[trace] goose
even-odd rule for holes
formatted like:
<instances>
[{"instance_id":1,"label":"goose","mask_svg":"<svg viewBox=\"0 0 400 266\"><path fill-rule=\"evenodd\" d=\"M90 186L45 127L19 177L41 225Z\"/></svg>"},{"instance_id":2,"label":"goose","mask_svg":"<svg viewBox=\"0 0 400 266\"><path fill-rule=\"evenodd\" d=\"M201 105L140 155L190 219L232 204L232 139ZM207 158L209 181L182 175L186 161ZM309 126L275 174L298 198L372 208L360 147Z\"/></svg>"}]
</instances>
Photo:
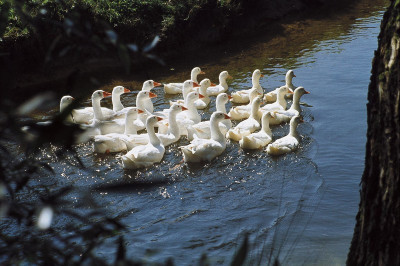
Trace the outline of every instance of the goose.
<instances>
[{"instance_id":1,"label":"goose","mask_svg":"<svg viewBox=\"0 0 400 266\"><path fill-rule=\"evenodd\" d=\"M168 84L164 84L164 92L167 94L177 94L182 93L183 87L183 83L166 83ZM191 76L190 80L191 80L196 83L198 83L197 76L200 74L205 74L205 72L201 71L202 70L198 67L194 67L191 72Z\"/></svg>"},{"instance_id":2,"label":"goose","mask_svg":"<svg viewBox=\"0 0 400 266\"><path fill-rule=\"evenodd\" d=\"M205 109L209 104L211 100L207 93L207 88L211 86L215 86L216 85L209 80L210 79L204 79L200 82L200 86L198 90L199 94L205 96L195 101L195 103L194 103L197 109Z\"/></svg>"},{"instance_id":3,"label":"goose","mask_svg":"<svg viewBox=\"0 0 400 266\"><path fill-rule=\"evenodd\" d=\"M69 95L66 95L62 97L60 101L60 107L59 111L60 113L64 111L66 107L73 103L75 100L75 98ZM65 122L70 123L75 123L75 121L72 112L66 117Z\"/></svg>"},{"instance_id":4,"label":"goose","mask_svg":"<svg viewBox=\"0 0 400 266\"><path fill-rule=\"evenodd\" d=\"M114 115L114 111L108 108L102 107L101 108L100 100L93 101L93 93L92 95L92 107L87 107L79 109L72 109L71 113L74 119L74 122L80 124L90 124L93 120L95 109L97 110L99 119L104 120L108 119ZM103 91L101 92L104 92L104 98L112 95L113 94Z\"/></svg>"},{"instance_id":5,"label":"goose","mask_svg":"<svg viewBox=\"0 0 400 266\"><path fill-rule=\"evenodd\" d=\"M188 110L182 112L177 115L177 119L180 130L180 134L183 135L188 135L188 129L187 131L188 126L191 126L200 122L201 122L201 115L199 114L195 105L195 101L204 97L203 95L198 93L199 92L192 92L188 94L186 101L185 106Z\"/></svg>"},{"instance_id":6,"label":"goose","mask_svg":"<svg viewBox=\"0 0 400 266\"><path fill-rule=\"evenodd\" d=\"M161 86L163 84L154 81L152 80L148 80L144 82L142 88L141 92L142 91L150 92L151 90L152 89L157 86ZM151 100L151 98L146 98L144 99L143 100L143 108L147 111L152 114L154 111L154 106Z\"/></svg>"},{"instance_id":7,"label":"goose","mask_svg":"<svg viewBox=\"0 0 400 266\"><path fill-rule=\"evenodd\" d=\"M289 122L291 118L295 116L299 116L301 111L300 104L300 98L305 94L309 94L310 92L305 90L304 87L299 87L294 90L294 92L293 101L291 106L288 110L282 111L284 110L275 111L275 113L274 118L270 120L270 125L275 125L280 124L285 122Z\"/></svg>"},{"instance_id":8,"label":"goose","mask_svg":"<svg viewBox=\"0 0 400 266\"><path fill-rule=\"evenodd\" d=\"M94 136L93 151L97 153L108 153L119 152L129 150L126 143L128 137L133 135L137 135L137 130L133 123L134 120L137 119L138 114L143 113L143 111L135 107L127 107L127 111L125 114L125 130L123 134L117 133L113 133L102 135L98 135Z\"/></svg>"},{"instance_id":9,"label":"goose","mask_svg":"<svg viewBox=\"0 0 400 266\"><path fill-rule=\"evenodd\" d=\"M261 117L262 113L269 111L282 111L286 110L287 104L285 97L286 94L289 93L293 94L293 92L289 91L289 89L285 86L281 86L278 91L278 93L276 101L273 103L267 104L260 108L259 110L259 114Z\"/></svg>"},{"instance_id":10,"label":"goose","mask_svg":"<svg viewBox=\"0 0 400 266\"><path fill-rule=\"evenodd\" d=\"M183 99L178 99L178 100L174 102L175 101L170 101L170 106L171 106L175 103L179 104L184 105L188 94L193 91L193 89L200 86L199 84L191 80L186 80L183 84L182 95L183 93Z\"/></svg>"},{"instance_id":11,"label":"goose","mask_svg":"<svg viewBox=\"0 0 400 266\"><path fill-rule=\"evenodd\" d=\"M226 80L228 79L232 79L233 78L229 75L228 71L222 71L219 75L219 84L215 86L211 86L207 88L207 94L210 96L215 96L228 90L228 85Z\"/></svg>"},{"instance_id":12,"label":"goose","mask_svg":"<svg viewBox=\"0 0 400 266\"><path fill-rule=\"evenodd\" d=\"M292 81L293 77L297 77L296 76L293 71L294 70L288 70L285 77L285 85L289 90L289 91L293 92L296 87L293 85ZM276 101L279 88L276 88L276 89L272 91L265 94L264 97L264 101L268 102L272 102ZM286 95L289 99L293 95L289 94L287 95Z\"/></svg>"},{"instance_id":13,"label":"goose","mask_svg":"<svg viewBox=\"0 0 400 266\"><path fill-rule=\"evenodd\" d=\"M137 119L134 122L134 123L139 131L145 128L146 120L149 115L153 115L151 111L145 108L148 108L148 104L145 104L152 100L150 99L157 97L157 95L149 91L145 91L141 90L137 95L136 102L136 107L144 111L144 113L139 114Z\"/></svg>"},{"instance_id":14,"label":"goose","mask_svg":"<svg viewBox=\"0 0 400 266\"><path fill-rule=\"evenodd\" d=\"M165 147L155 133L154 127L157 123L157 122L162 120L162 118L152 115L147 118L146 123L146 128L149 136L149 140L148 144L144 145L140 145L133 148L129 152L122 156L122 163L124 169L135 169L152 166L153 164L161 161L164 155L165 151Z\"/></svg>"},{"instance_id":15,"label":"goose","mask_svg":"<svg viewBox=\"0 0 400 266\"><path fill-rule=\"evenodd\" d=\"M123 110L125 108L122 104L120 98L120 96L124 93L129 93L130 91L129 89L125 88L122 86L117 86L113 88L112 95L112 104L114 113L116 113Z\"/></svg>"},{"instance_id":16,"label":"goose","mask_svg":"<svg viewBox=\"0 0 400 266\"><path fill-rule=\"evenodd\" d=\"M297 148L299 144L297 129L298 124L302 121L299 116L296 116L291 118L290 123L290 130L289 132L286 136L276 140L272 143L268 145L266 150L268 154L273 155L280 155L291 152L297 149Z\"/></svg>"},{"instance_id":17,"label":"goose","mask_svg":"<svg viewBox=\"0 0 400 266\"><path fill-rule=\"evenodd\" d=\"M263 114L261 121L262 127L260 131L251 134L247 136L243 136L242 138L239 142L241 148L246 149L259 149L266 146L267 145L271 142L272 138L272 132L269 126L270 122L270 121L274 116L271 112L267 112Z\"/></svg>"},{"instance_id":18,"label":"goose","mask_svg":"<svg viewBox=\"0 0 400 266\"><path fill-rule=\"evenodd\" d=\"M237 103L247 103L250 101L249 96L250 90L252 89L246 89L248 90L243 90L232 93L232 102ZM261 77L265 77L264 76L259 69L257 69L253 72L252 77L252 88L256 88L259 93L262 94L263 94L263 90L259 82Z\"/></svg>"},{"instance_id":19,"label":"goose","mask_svg":"<svg viewBox=\"0 0 400 266\"><path fill-rule=\"evenodd\" d=\"M219 155L222 154L226 147L226 141L225 137L222 133L219 128L219 122L225 119L229 119L229 116L222 112L216 111L211 116L210 122L211 130L211 139L202 139L196 138L188 145L179 147L183 153L183 157L185 162L191 162L210 161Z\"/></svg>"},{"instance_id":20,"label":"goose","mask_svg":"<svg viewBox=\"0 0 400 266\"><path fill-rule=\"evenodd\" d=\"M228 114L231 118L231 120L240 120L248 118L250 116L251 110L252 101L258 96L261 95L257 90L256 88L252 88L250 91L249 96L250 101L248 104L244 105L239 105L231 108Z\"/></svg>"},{"instance_id":21,"label":"goose","mask_svg":"<svg viewBox=\"0 0 400 266\"><path fill-rule=\"evenodd\" d=\"M227 132L226 137L232 139L236 141L239 141L243 136L247 136L257 130L261 128L260 121L260 117L258 113L258 111L260 107L262 99L262 96L258 96L253 100L252 105L251 114L249 118L245 120L242 121L233 128L232 128Z\"/></svg>"},{"instance_id":22,"label":"goose","mask_svg":"<svg viewBox=\"0 0 400 266\"><path fill-rule=\"evenodd\" d=\"M166 147L176 142L180 139L180 132L176 117L179 112L187 110L184 106L177 104L173 104L170 108L168 120L168 129L165 134L155 133L160 140L162 144ZM141 134L139 135L134 135L126 137L124 139L128 148L131 149L136 146L140 145L147 144L149 140L149 134Z\"/></svg>"},{"instance_id":23,"label":"goose","mask_svg":"<svg viewBox=\"0 0 400 266\"><path fill-rule=\"evenodd\" d=\"M199 138L203 138L207 139L211 138L211 129L210 127L211 121L203 121L191 126L195 130L194 134ZM231 99L231 98L232 97L225 93L221 93L217 96L216 101L216 110L225 114L227 113L225 104ZM224 136L227 132L232 126L232 123L230 119L225 119L219 123L219 126L221 131Z\"/></svg>"}]
</instances>

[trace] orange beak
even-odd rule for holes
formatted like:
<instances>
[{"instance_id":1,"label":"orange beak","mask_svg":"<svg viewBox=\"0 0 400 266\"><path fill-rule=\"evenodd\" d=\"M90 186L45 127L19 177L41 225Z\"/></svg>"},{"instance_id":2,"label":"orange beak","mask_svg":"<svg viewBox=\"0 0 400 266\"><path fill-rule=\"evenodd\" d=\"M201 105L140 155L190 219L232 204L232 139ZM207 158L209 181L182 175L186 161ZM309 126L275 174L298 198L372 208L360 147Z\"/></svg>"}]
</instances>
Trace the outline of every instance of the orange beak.
<instances>
[{"instance_id":1,"label":"orange beak","mask_svg":"<svg viewBox=\"0 0 400 266\"><path fill-rule=\"evenodd\" d=\"M294 75L293 73L293 77L296 77L295 73Z\"/></svg>"},{"instance_id":2,"label":"orange beak","mask_svg":"<svg viewBox=\"0 0 400 266\"><path fill-rule=\"evenodd\" d=\"M225 119L231 119L231 117L226 114L224 114Z\"/></svg>"},{"instance_id":3,"label":"orange beak","mask_svg":"<svg viewBox=\"0 0 400 266\"><path fill-rule=\"evenodd\" d=\"M189 109L183 106L182 107L182 111L188 110Z\"/></svg>"},{"instance_id":4,"label":"orange beak","mask_svg":"<svg viewBox=\"0 0 400 266\"><path fill-rule=\"evenodd\" d=\"M200 87L200 85L198 83L194 82L193 83L193 87Z\"/></svg>"},{"instance_id":5,"label":"orange beak","mask_svg":"<svg viewBox=\"0 0 400 266\"><path fill-rule=\"evenodd\" d=\"M158 122L159 121L163 120L163 118L161 117L157 117Z\"/></svg>"},{"instance_id":6,"label":"orange beak","mask_svg":"<svg viewBox=\"0 0 400 266\"><path fill-rule=\"evenodd\" d=\"M203 71L202 71L198 74L207 74Z\"/></svg>"},{"instance_id":7,"label":"orange beak","mask_svg":"<svg viewBox=\"0 0 400 266\"><path fill-rule=\"evenodd\" d=\"M150 98L154 98L158 96L154 93L150 92L149 91L149 96Z\"/></svg>"},{"instance_id":8,"label":"orange beak","mask_svg":"<svg viewBox=\"0 0 400 266\"><path fill-rule=\"evenodd\" d=\"M309 91L305 91L305 94L310 94L310 92Z\"/></svg>"},{"instance_id":9,"label":"orange beak","mask_svg":"<svg viewBox=\"0 0 400 266\"><path fill-rule=\"evenodd\" d=\"M199 94L199 98L202 99L200 98L205 98L205 96L201 94Z\"/></svg>"},{"instance_id":10,"label":"orange beak","mask_svg":"<svg viewBox=\"0 0 400 266\"><path fill-rule=\"evenodd\" d=\"M162 84L154 81L154 87L162 86Z\"/></svg>"},{"instance_id":11,"label":"orange beak","mask_svg":"<svg viewBox=\"0 0 400 266\"><path fill-rule=\"evenodd\" d=\"M229 101L231 99L233 99L233 97L229 95L228 96Z\"/></svg>"},{"instance_id":12,"label":"orange beak","mask_svg":"<svg viewBox=\"0 0 400 266\"><path fill-rule=\"evenodd\" d=\"M294 92L290 91L286 92L289 94L294 94Z\"/></svg>"},{"instance_id":13,"label":"orange beak","mask_svg":"<svg viewBox=\"0 0 400 266\"><path fill-rule=\"evenodd\" d=\"M262 75L261 73L261 77L264 77L263 73Z\"/></svg>"},{"instance_id":14,"label":"orange beak","mask_svg":"<svg viewBox=\"0 0 400 266\"><path fill-rule=\"evenodd\" d=\"M103 96L104 98L112 95L111 93L104 91L103 92Z\"/></svg>"},{"instance_id":15,"label":"orange beak","mask_svg":"<svg viewBox=\"0 0 400 266\"><path fill-rule=\"evenodd\" d=\"M228 75L227 79L232 79L234 78L230 75Z\"/></svg>"},{"instance_id":16,"label":"orange beak","mask_svg":"<svg viewBox=\"0 0 400 266\"><path fill-rule=\"evenodd\" d=\"M211 82L211 86L216 86L216 84L212 83Z\"/></svg>"},{"instance_id":17,"label":"orange beak","mask_svg":"<svg viewBox=\"0 0 400 266\"><path fill-rule=\"evenodd\" d=\"M144 113L144 111L140 109L138 109L138 113L141 114L139 113Z\"/></svg>"},{"instance_id":18,"label":"orange beak","mask_svg":"<svg viewBox=\"0 0 400 266\"><path fill-rule=\"evenodd\" d=\"M126 88L124 88L124 93L126 93L130 92L130 90Z\"/></svg>"}]
</instances>

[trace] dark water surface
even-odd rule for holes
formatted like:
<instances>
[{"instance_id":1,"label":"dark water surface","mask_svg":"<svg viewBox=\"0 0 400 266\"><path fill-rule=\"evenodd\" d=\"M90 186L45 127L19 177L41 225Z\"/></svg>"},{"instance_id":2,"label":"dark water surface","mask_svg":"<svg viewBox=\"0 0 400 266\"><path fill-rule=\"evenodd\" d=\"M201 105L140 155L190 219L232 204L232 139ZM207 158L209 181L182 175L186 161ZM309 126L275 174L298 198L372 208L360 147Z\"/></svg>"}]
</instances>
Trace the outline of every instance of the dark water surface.
<instances>
[{"instance_id":1,"label":"dark water surface","mask_svg":"<svg viewBox=\"0 0 400 266\"><path fill-rule=\"evenodd\" d=\"M93 193L112 216L118 216L129 228L124 234L129 254L153 262L162 262L171 256L178 265L194 265L205 252L212 264L229 264L243 239L245 233L249 233L251 248L249 263L265 265L269 257L278 258L285 265L344 265L352 236L359 199L359 184L364 166L366 135L366 101L373 53L377 46L377 37L386 2L365 0L348 11L286 25L277 37L271 38L260 29L258 36L209 50L200 51L201 54L180 59L173 63L171 69L146 73L150 78L160 82L169 82L188 79L192 67L199 66L207 73L199 78L207 77L217 84L219 71L227 70L233 78L228 85L231 92L251 86L251 73L258 68L265 75L260 82L266 92L283 84L286 71L291 68L295 71L294 85L306 87L311 93L302 97L304 122L298 128L301 138L301 147L297 152L273 159L262 151L244 152L235 141L228 143L226 152L210 163L190 165L182 164L182 156L177 147L187 143L185 139L167 148L164 160L154 167L137 171L123 171L120 158L121 154L104 156L94 155L89 144L79 147L79 153L88 169L80 169L65 163L52 163L60 177L48 184L55 188L72 183L82 188L88 188L95 184L161 178L168 181L165 185L152 189L128 191L121 193ZM110 90L115 83L139 90L144 78L116 77L104 87ZM168 107L168 101L177 97L165 96L161 88L156 88L155 110ZM274 138L287 134L288 125L273 127ZM110 248L98 252L109 258L114 258L115 243L110 241ZM124 105L134 105L136 92L122 96ZM216 109L213 104L201 114L205 120ZM73 200L79 201L78 193Z\"/></svg>"}]
</instances>

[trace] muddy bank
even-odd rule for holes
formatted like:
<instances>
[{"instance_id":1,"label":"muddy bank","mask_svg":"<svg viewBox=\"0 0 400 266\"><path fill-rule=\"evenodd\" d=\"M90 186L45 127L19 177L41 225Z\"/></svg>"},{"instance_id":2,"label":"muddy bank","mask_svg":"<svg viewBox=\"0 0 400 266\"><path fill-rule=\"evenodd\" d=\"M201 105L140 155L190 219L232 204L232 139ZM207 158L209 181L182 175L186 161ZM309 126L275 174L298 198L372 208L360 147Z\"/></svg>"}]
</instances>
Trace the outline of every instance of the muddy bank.
<instances>
[{"instance_id":1,"label":"muddy bank","mask_svg":"<svg viewBox=\"0 0 400 266\"><path fill-rule=\"evenodd\" d=\"M240 39L259 34L274 36L282 34L281 24L290 21L300 21L305 18L315 16L331 16L351 6L356 0L350 2L340 1L333 3L324 0L268 1L230 1L229 3L234 9L227 13L227 9L222 9L217 1L207 1L203 6L193 6L184 19L175 21L176 25L172 31L165 31L160 34L160 40L151 53L162 59L167 64L163 66L139 53L131 55L129 73L137 73L147 69L154 71L170 67L168 62L190 55L207 53L209 48L217 46ZM122 51L116 49L108 50L101 53L93 53L87 52L75 53L75 57L67 56L62 56L46 61L48 51L53 43L46 39L55 36L38 30L36 35L29 38L24 38L2 41L1 48L4 56L0 59L5 68L1 73L2 87L8 88L6 97L16 100L23 100L42 91L52 88L59 95L70 93L82 79L87 79L88 92L99 86L101 77L105 71L118 73L127 71L126 64L126 58L120 56ZM121 36L135 35L134 29L120 28L116 32ZM76 42L75 46L83 45ZM153 38L149 35L149 41Z\"/></svg>"}]
</instances>

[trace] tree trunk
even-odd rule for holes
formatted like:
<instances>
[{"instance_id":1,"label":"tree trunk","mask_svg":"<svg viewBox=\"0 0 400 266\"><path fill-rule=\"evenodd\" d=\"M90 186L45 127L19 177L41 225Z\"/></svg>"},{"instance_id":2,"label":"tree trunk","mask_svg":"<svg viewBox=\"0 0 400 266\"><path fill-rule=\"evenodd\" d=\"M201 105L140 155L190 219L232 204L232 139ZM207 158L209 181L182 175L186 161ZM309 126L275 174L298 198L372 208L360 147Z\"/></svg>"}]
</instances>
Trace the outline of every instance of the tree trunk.
<instances>
[{"instance_id":1,"label":"tree trunk","mask_svg":"<svg viewBox=\"0 0 400 266\"><path fill-rule=\"evenodd\" d=\"M400 265L400 180L399 176L400 164L400 70L399 50L400 44L400 0L392 0L390 5L383 18L379 38L378 49L375 54L372 66L372 73L369 88L367 109L368 123L365 168L361 183L361 200L357 217L357 221L346 265Z\"/></svg>"}]
</instances>

